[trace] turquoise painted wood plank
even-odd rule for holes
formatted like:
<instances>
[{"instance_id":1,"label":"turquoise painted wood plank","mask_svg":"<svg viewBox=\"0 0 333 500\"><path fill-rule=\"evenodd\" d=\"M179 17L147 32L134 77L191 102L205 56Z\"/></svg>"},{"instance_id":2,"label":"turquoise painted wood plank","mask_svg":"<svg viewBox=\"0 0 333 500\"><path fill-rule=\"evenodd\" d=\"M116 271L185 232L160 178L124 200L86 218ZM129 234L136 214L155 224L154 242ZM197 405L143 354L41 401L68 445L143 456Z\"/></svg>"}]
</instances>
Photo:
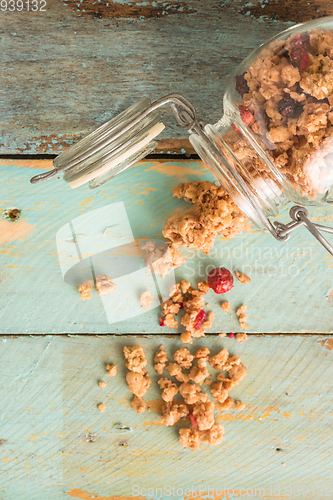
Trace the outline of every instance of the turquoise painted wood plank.
<instances>
[{"instance_id":1,"label":"turquoise painted wood plank","mask_svg":"<svg viewBox=\"0 0 333 500\"><path fill-rule=\"evenodd\" d=\"M1 424L0 435L0 496L2 500L51 499L77 499L122 500L132 498L138 487L142 493L134 496L135 500L154 500L171 498L179 500L231 500L232 494L204 494L209 486L210 491L235 489L235 497L254 499L332 498L332 417L333 338L309 336L252 336L242 346L234 340L214 336L197 340L190 350L207 345L213 354L224 347L241 358L248 371L245 380L229 394L247 405L244 410L216 411L217 420L225 426L224 442L216 448L203 444L197 452L182 449L177 441L178 428L161 427L158 411L160 396L152 363L154 352L161 343L165 345L169 358L181 344L177 339L158 336L139 337L133 336L93 338L87 337L2 338L0 345L1 384L0 389ZM150 403L150 411L139 416L130 407L131 395L126 386L122 352L123 345L141 345L146 353L152 385L145 399ZM180 491L171 495L145 494L143 489L169 487L192 488L202 494L185 496ZM118 366L118 375L113 380L106 377L105 365L110 361ZM256 494L239 495L242 489L258 489ZM108 406L104 413L98 412L97 405L103 401ZM98 386L98 380L108 381L107 388L102 391ZM298 495L297 487L308 488L308 494Z\"/></svg>"},{"instance_id":2,"label":"turquoise painted wood plank","mask_svg":"<svg viewBox=\"0 0 333 500\"><path fill-rule=\"evenodd\" d=\"M97 190L84 187L73 190L59 178L33 187L28 181L36 172L36 167L48 168L45 162L2 160L0 173L2 217L10 207L22 210L21 218L14 222L0 219L0 232L2 244L0 251L0 328L2 333L117 333L146 332L155 333L176 332L159 326L159 306L142 314L138 302L141 292L149 286L156 295L156 287L141 273L143 281L135 285L129 273L126 288L119 287L117 302L127 319L114 323L113 317L107 317L105 307L95 291L90 301L81 301L76 286L64 282L59 263L56 235L63 226L82 216L89 217L93 222L94 235L89 239L98 242L115 219L106 212L94 214L93 210L109 210L113 203L122 203L126 211L133 237L139 240L143 238L159 239L165 222L170 215L189 206L184 201L173 199L171 189L180 182L213 179L200 162L144 162ZM228 314L220 309L221 300L230 300L234 312L241 303L248 305L249 332L257 333L296 332L331 332L333 318L332 259L304 228L295 233L287 243L279 243L270 236L249 226L248 231L229 241L218 240L208 256L182 249L189 261L175 272L175 280L188 279L194 284L203 279L212 267L223 266L233 270L240 269L251 277L251 282L243 286L236 280L233 290L222 297L209 292L205 299L216 315L213 332L235 332L240 328L234 313ZM333 226L332 209L311 209L311 216L318 222ZM280 220L287 220L287 210L281 214ZM84 236L85 228L80 227L79 236ZM103 273L103 267L96 267L96 273ZM160 279L160 285L168 290L170 285L164 285ZM122 231L114 235L122 238Z\"/></svg>"},{"instance_id":3,"label":"turquoise painted wood plank","mask_svg":"<svg viewBox=\"0 0 333 500\"><path fill-rule=\"evenodd\" d=\"M26 11L26 3L22 12L3 10L0 21L1 41L0 81L1 123L0 154L25 153L58 153L100 124L114 116L139 99L146 96L155 99L171 92L179 92L194 103L200 116L214 123L221 117L223 95L227 76L249 52L275 34L294 23L332 14L333 6L324 0L256 1L246 3L242 1L198 0L160 0L144 2L133 0L98 2L91 0L47 0L44 8L44 0L40 0L32 6L38 11ZM165 152L191 151L186 131L179 128L170 113L166 119L166 126L157 150Z\"/></svg>"}]
</instances>

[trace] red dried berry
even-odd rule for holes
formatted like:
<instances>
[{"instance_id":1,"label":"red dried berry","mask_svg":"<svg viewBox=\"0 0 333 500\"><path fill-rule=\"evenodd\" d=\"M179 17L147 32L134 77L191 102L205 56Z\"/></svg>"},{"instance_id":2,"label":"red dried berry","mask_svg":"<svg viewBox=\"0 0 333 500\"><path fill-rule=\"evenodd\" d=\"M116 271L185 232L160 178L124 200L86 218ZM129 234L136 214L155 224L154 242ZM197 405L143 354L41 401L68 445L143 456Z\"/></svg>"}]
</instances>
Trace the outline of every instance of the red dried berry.
<instances>
[{"instance_id":1,"label":"red dried berry","mask_svg":"<svg viewBox=\"0 0 333 500\"><path fill-rule=\"evenodd\" d=\"M159 319L159 323L161 327L164 327L165 325L163 320L160 316Z\"/></svg>"},{"instance_id":2,"label":"red dried berry","mask_svg":"<svg viewBox=\"0 0 333 500\"><path fill-rule=\"evenodd\" d=\"M234 337L234 333L230 333L229 336L229 338L233 338Z\"/></svg>"},{"instance_id":3,"label":"red dried berry","mask_svg":"<svg viewBox=\"0 0 333 500\"><path fill-rule=\"evenodd\" d=\"M241 118L244 123L246 126L253 125L255 122L256 121L254 116L253 115L247 107L242 105L239 105L239 109Z\"/></svg>"},{"instance_id":4,"label":"red dried berry","mask_svg":"<svg viewBox=\"0 0 333 500\"><path fill-rule=\"evenodd\" d=\"M191 421L192 426L197 429L198 427L198 425L196 417L194 416L192 412L189 415L189 417Z\"/></svg>"},{"instance_id":5,"label":"red dried berry","mask_svg":"<svg viewBox=\"0 0 333 500\"><path fill-rule=\"evenodd\" d=\"M300 67L300 71L302 72L306 70L308 66L309 62L309 54L305 52L302 56L301 58Z\"/></svg>"},{"instance_id":6,"label":"red dried berry","mask_svg":"<svg viewBox=\"0 0 333 500\"><path fill-rule=\"evenodd\" d=\"M289 117L293 116L294 113L296 109L297 104L295 100L289 97L285 97L278 102L277 107L279 112L282 116Z\"/></svg>"},{"instance_id":7,"label":"red dried berry","mask_svg":"<svg viewBox=\"0 0 333 500\"><path fill-rule=\"evenodd\" d=\"M241 135L241 132L239 128L234 124L232 124L232 128L236 131L237 134Z\"/></svg>"},{"instance_id":8,"label":"red dried berry","mask_svg":"<svg viewBox=\"0 0 333 500\"><path fill-rule=\"evenodd\" d=\"M209 273L207 281L210 288L214 290L215 293L220 294L225 293L231 290L233 286L233 277L231 273L225 268L215 268Z\"/></svg>"},{"instance_id":9,"label":"red dried berry","mask_svg":"<svg viewBox=\"0 0 333 500\"><path fill-rule=\"evenodd\" d=\"M299 68L301 72L305 71L308 65L309 61L309 52L311 47L310 42L310 38L308 33L303 33L295 36L291 42L289 53L289 56L293 64Z\"/></svg>"},{"instance_id":10,"label":"red dried berry","mask_svg":"<svg viewBox=\"0 0 333 500\"><path fill-rule=\"evenodd\" d=\"M244 94L249 92L250 89L249 89L247 81L244 76L246 73L241 74L243 75L237 75L236 78L236 89L239 94L243 97Z\"/></svg>"},{"instance_id":11,"label":"red dried berry","mask_svg":"<svg viewBox=\"0 0 333 500\"><path fill-rule=\"evenodd\" d=\"M194 327L196 330L200 330L201 326L202 328L202 323L207 320L207 315L205 311L203 310L201 310L196 317Z\"/></svg>"}]
</instances>

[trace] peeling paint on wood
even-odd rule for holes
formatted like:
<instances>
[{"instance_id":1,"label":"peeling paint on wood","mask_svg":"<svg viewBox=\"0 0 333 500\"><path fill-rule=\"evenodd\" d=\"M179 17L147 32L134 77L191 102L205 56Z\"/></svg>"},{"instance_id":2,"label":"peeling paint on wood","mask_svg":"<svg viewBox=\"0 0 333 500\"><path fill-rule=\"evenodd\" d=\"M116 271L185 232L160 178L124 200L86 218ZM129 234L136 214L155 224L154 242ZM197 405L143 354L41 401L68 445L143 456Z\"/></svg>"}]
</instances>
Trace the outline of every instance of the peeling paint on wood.
<instances>
[{"instance_id":1,"label":"peeling paint on wood","mask_svg":"<svg viewBox=\"0 0 333 500\"><path fill-rule=\"evenodd\" d=\"M80 216L117 202L124 203L134 239L161 239L163 226L168 217L192 206L172 197L172 188L182 181L215 180L200 161L144 161L98 189L92 191L87 185L73 191L60 177L38 185L30 185L29 180L38 170L38 161L32 163L28 159L26 169L22 160L18 164L23 168L14 168L14 160L5 160L0 170L2 213L8 208L15 206L22 210L22 218L14 222L6 221L6 230L1 237L9 240L0 248L0 307L1 313L0 332L9 334L24 333L128 333L147 332L159 334L176 331L158 326L159 307L125 321L109 324L102 301L94 291L91 301L82 301L74 284L66 284L62 277L56 243L56 234L61 227ZM332 285L330 275L333 260L308 232L302 228L293 234L289 241L281 244L268 234L249 226L248 231L230 241L219 237L209 255L182 249L188 260L175 274L178 281L186 277L194 284L202 280L213 267L224 266L232 270L241 270L251 277L251 283L243 285L237 281L228 296L234 312L241 303L247 303L249 319L249 332L255 333L300 332L332 333L333 310L330 295ZM220 309L221 297L209 291L207 300L215 314L213 332L239 332L239 323L234 313L228 314ZM330 208L311 208L311 215L320 223L333 226L333 214ZM131 284L133 306L140 295L139 291ZM102 221L101 236L112 224ZM289 219L285 209L278 219L282 221ZM13 316L13 304L21 314ZM80 229L78 238L86 233ZM34 231L18 233L29 228Z\"/></svg>"},{"instance_id":2,"label":"peeling paint on wood","mask_svg":"<svg viewBox=\"0 0 333 500\"><path fill-rule=\"evenodd\" d=\"M311 2L310 6L293 0L292 5L297 7L289 8L290 3L271 1L253 5L253 15L242 1L198 0L159 0L155 2L74 0L47 0L47 12L5 12L0 19L2 37L0 71L0 98L2 103L1 118L0 154L12 154L59 153L104 122L114 117L136 101L147 96L154 100L172 92L180 92L196 106L198 116L214 124L221 118L223 95L227 77L249 52L271 37L300 19L319 17L314 8L323 6L323 14L332 10L321 1ZM165 110L162 117L167 127L160 136L157 151L170 152L192 152L185 130L178 126L170 110ZM273 19L276 10L278 20Z\"/></svg>"},{"instance_id":3,"label":"peeling paint on wood","mask_svg":"<svg viewBox=\"0 0 333 500\"><path fill-rule=\"evenodd\" d=\"M153 2L131 1L122 2L110 0L109 2L91 2L91 0L84 0L79 2L75 0L64 0L64 5L70 7L76 15L81 15L91 17L103 18L130 19L142 19L159 18L171 15L181 15L193 13L194 9L187 7L186 3L181 1L157 1Z\"/></svg>"},{"instance_id":4,"label":"peeling paint on wood","mask_svg":"<svg viewBox=\"0 0 333 500\"><path fill-rule=\"evenodd\" d=\"M178 339L159 336L88 337L0 338L0 362L2 383L0 387L1 415L1 452L0 496L5 500L26 500L28 490L30 499L39 500L64 498L122 500L140 496L148 500L173 499L181 500L198 499L232 500L233 496L213 495L212 490L233 488L239 497L252 500L284 498L287 486L328 489L331 483L332 418L332 352L323 348L318 342L318 336L250 336L247 342L240 344L233 339L211 336L199 339L189 348L191 352L205 345L214 353L225 347L233 354L238 355L247 369L247 377L229 393L232 397L245 403L245 410L216 411L225 429L224 442L215 448L202 444L197 452L182 449L178 442L178 427L170 428L159 425L160 417L154 408L141 415L136 414L130 405L132 397L125 382L126 371L122 351L124 345L141 345L146 355L152 384L145 398L147 402L160 400L158 377L153 368L153 357L159 345L164 344L170 361L173 352L183 345ZM169 486L202 492L197 495L147 494L148 490ZM111 382L106 375L105 366L108 361L117 364L118 374ZM262 488L265 494L241 496L240 491L244 489ZM96 407L102 401L108 407L102 415ZM108 382L107 388L102 391L97 384L102 379ZM277 495L269 495L271 486ZM288 495L293 500L298 496Z\"/></svg>"},{"instance_id":5,"label":"peeling paint on wood","mask_svg":"<svg viewBox=\"0 0 333 500\"><path fill-rule=\"evenodd\" d=\"M288 0L288 2L282 2L278 0L271 0L267 1L263 0L252 2L247 2L241 9L241 13L246 16L250 15L260 19L275 20L286 22L291 21L295 23L299 23L314 19L333 15L333 5L325 0L311 0L311 2L304 0Z\"/></svg>"}]
</instances>

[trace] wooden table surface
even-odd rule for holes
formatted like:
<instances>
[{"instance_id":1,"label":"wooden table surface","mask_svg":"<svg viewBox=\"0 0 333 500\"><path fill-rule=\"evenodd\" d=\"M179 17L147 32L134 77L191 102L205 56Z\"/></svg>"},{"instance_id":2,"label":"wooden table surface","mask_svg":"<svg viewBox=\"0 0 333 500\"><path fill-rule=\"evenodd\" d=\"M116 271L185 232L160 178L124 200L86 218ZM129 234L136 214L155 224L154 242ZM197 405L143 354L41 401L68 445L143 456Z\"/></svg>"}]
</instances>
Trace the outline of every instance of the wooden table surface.
<instances>
[{"instance_id":1,"label":"wooden table surface","mask_svg":"<svg viewBox=\"0 0 333 500\"><path fill-rule=\"evenodd\" d=\"M74 284L63 282L56 237L83 216L94 217L94 234L103 234L110 223L99 216L112 213L114 203L121 203L126 212L135 242L145 238L160 239L165 219L188 205L171 197L171 189L180 182L213 179L200 160L184 156L193 152L183 131L166 112L166 128L158 143L157 153L183 153L183 157L150 158L93 192L85 186L74 191L59 178L33 187L29 178L51 167L53 156L145 95L152 99L177 91L193 102L202 117L214 123L222 116L222 99L226 77L250 51L276 33L298 22L333 14L333 5L322 0L296 1L157 0L153 2L90 0L46 0L46 11L1 11L0 160L0 335L0 500L52 499L143 500L173 499L182 500L229 500L235 497L252 499L333 499L332 466L333 289L332 284L333 260L303 228L282 244L250 225L242 235L228 241L218 238L210 256L183 251L189 263L175 272L175 279L189 279L195 284L209 264L242 270L252 277L247 285L236 284L228 297L234 308L245 302L248 307L249 339L241 345L232 338L220 338L217 334L239 331L238 321L220 309L221 299L210 291L206 299L216 316L213 329L190 350L206 345L215 353L223 347L242 358L248 376L230 394L245 403L245 410L217 411L217 420L225 426L225 441L215 449L203 444L197 452L182 449L177 441L177 429L160 426L160 399L152 357L158 346L164 343L169 354L181 346L177 331L158 326L159 307L141 314L134 310L140 290L131 286L122 307L133 308L132 317L113 322L96 293L90 301L81 301ZM142 345L153 382L148 394L149 411L141 416L132 411L121 350L124 345ZM102 392L97 382L105 377L105 363L112 361L118 366L118 375ZM311 208L311 216L319 223L333 225L333 209ZM6 219L7 210L15 207L22 211L18 221ZM102 415L96 406L103 401L108 407ZM287 208L282 211L279 220L287 220Z\"/></svg>"}]
</instances>

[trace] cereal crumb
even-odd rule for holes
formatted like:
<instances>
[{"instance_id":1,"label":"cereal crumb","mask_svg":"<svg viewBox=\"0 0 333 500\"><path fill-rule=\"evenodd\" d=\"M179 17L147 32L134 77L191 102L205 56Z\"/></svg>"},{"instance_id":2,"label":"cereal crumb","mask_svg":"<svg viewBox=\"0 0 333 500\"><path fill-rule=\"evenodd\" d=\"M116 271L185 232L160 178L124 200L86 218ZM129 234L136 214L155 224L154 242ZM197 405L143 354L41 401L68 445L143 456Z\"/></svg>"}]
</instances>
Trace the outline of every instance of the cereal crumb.
<instances>
[{"instance_id":1,"label":"cereal crumb","mask_svg":"<svg viewBox=\"0 0 333 500\"><path fill-rule=\"evenodd\" d=\"M99 384L98 384L101 389L103 389L107 387L107 384L105 382L101 381L100 380Z\"/></svg>"},{"instance_id":2,"label":"cereal crumb","mask_svg":"<svg viewBox=\"0 0 333 500\"><path fill-rule=\"evenodd\" d=\"M176 363L169 363L166 368L170 375L170 376L174 376L176 379L177 380L182 383L184 382L188 382L188 376L184 373L182 371L180 366Z\"/></svg>"},{"instance_id":3,"label":"cereal crumb","mask_svg":"<svg viewBox=\"0 0 333 500\"><path fill-rule=\"evenodd\" d=\"M102 403L98 405L98 409L100 412L104 412L106 409L106 405L103 403Z\"/></svg>"},{"instance_id":4,"label":"cereal crumb","mask_svg":"<svg viewBox=\"0 0 333 500\"><path fill-rule=\"evenodd\" d=\"M223 403L228 397L228 392L224 387L223 382L217 382L211 385L211 391L213 398L219 402L219 403Z\"/></svg>"},{"instance_id":5,"label":"cereal crumb","mask_svg":"<svg viewBox=\"0 0 333 500\"><path fill-rule=\"evenodd\" d=\"M112 364L108 364L107 366L106 364L106 369L108 372L108 374L106 374L110 377L113 377L117 375L117 368L116 366Z\"/></svg>"},{"instance_id":6,"label":"cereal crumb","mask_svg":"<svg viewBox=\"0 0 333 500\"><path fill-rule=\"evenodd\" d=\"M176 319L174 318L173 314L167 314L164 319L164 325L170 328L177 329L178 327L178 323Z\"/></svg>"},{"instance_id":7,"label":"cereal crumb","mask_svg":"<svg viewBox=\"0 0 333 500\"><path fill-rule=\"evenodd\" d=\"M207 347L198 349L194 355L194 358L199 359L207 359L210 353L210 351Z\"/></svg>"},{"instance_id":8,"label":"cereal crumb","mask_svg":"<svg viewBox=\"0 0 333 500\"><path fill-rule=\"evenodd\" d=\"M251 281L251 279L247 276L241 272L237 271L235 271L235 275L239 281L243 284L244 284Z\"/></svg>"},{"instance_id":9,"label":"cereal crumb","mask_svg":"<svg viewBox=\"0 0 333 500\"><path fill-rule=\"evenodd\" d=\"M246 369L241 363L237 365L233 365L229 372L229 379L237 384L245 377L246 373Z\"/></svg>"},{"instance_id":10,"label":"cereal crumb","mask_svg":"<svg viewBox=\"0 0 333 500\"><path fill-rule=\"evenodd\" d=\"M187 292L191 285L189 281L185 280L181 280L180 285L182 293L185 294Z\"/></svg>"},{"instance_id":11,"label":"cereal crumb","mask_svg":"<svg viewBox=\"0 0 333 500\"><path fill-rule=\"evenodd\" d=\"M199 433L199 437L201 442L208 444L212 446L216 446L222 442L223 440L224 427L220 424L214 423L210 429L202 431L198 431Z\"/></svg>"},{"instance_id":12,"label":"cereal crumb","mask_svg":"<svg viewBox=\"0 0 333 500\"><path fill-rule=\"evenodd\" d=\"M105 295L111 292L116 290L116 285L112 281L107 275L100 275L96 277L96 289L98 290L98 294L101 296Z\"/></svg>"},{"instance_id":13,"label":"cereal crumb","mask_svg":"<svg viewBox=\"0 0 333 500\"><path fill-rule=\"evenodd\" d=\"M227 336L227 334L225 333L220 333L218 336L222 338Z\"/></svg>"},{"instance_id":14,"label":"cereal crumb","mask_svg":"<svg viewBox=\"0 0 333 500\"><path fill-rule=\"evenodd\" d=\"M233 407L234 402L232 398L228 397L224 402L219 404L218 408L220 409L227 410Z\"/></svg>"},{"instance_id":15,"label":"cereal crumb","mask_svg":"<svg viewBox=\"0 0 333 500\"><path fill-rule=\"evenodd\" d=\"M208 292L210 288L207 282L206 281L202 281L198 283L198 289L203 292L207 293Z\"/></svg>"},{"instance_id":16,"label":"cereal crumb","mask_svg":"<svg viewBox=\"0 0 333 500\"><path fill-rule=\"evenodd\" d=\"M172 426L178 422L181 418L185 418L188 414L189 410L186 404L182 403L175 402L171 403L171 402L168 403L164 402L162 409L162 414L161 423L167 426Z\"/></svg>"},{"instance_id":17,"label":"cereal crumb","mask_svg":"<svg viewBox=\"0 0 333 500\"><path fill-rule=\"evenodd\" d=\"M198 426L198 430L206 430L211 428L214 423L214 403L210 401L195 403L193 409L193 414L197 421Z\"/></svg>"},{"instance_id":18,"label":"cereal crumb","mask_svg":"<svg viewBox=\"0 0 333 500\"><path fill-rule=\"evenodd\" d=\"M245 323L247 321L248 317L246 314L240 314L239 317L239 322L241 323Z\"/></svg>"},{"instance_id":19,"label":"cereal crumb","mask_svg":"<svg viewBox=\"0 0 333 500\"><path fill-rule=\"evenodd\" d=\"M250 328L249 327L249 325L248 324L243 322L243 323L240 324L241 328L246 329Z\"/></svg>"},{"instance_id":20,"label":"cereal crumb","mask_svg":"<svg viewBox=\"0 0 333 500\"><path fill-rule=\"evenodd\" d=\"M190 428L180 429L179 434L179 442L184 448L188 448L194 451L198 449L200 443L199 434L198 430L193 427Z\"/></svg>"},{"instance_id":21,"label":"cereal crumb","mask_svg":"<svg viewBox=\"0 0 333 500\"><path fill-rule=\"evenodd\" d=\"M146 291L142 293L140 299L140 304L143 310L143 311L147 311L151 306L153 301L153 297L150 291Z\"/></svg>"},{"instance_id":22,"label":"cereal crumb","mask_svg":"<svg viewBox=\"0 0 333 500\"><path fill-rule=\"evenodd\" d=\"M135 412L140 413L144 413L147 407L147 405L143 399L142 398L135 395L131 403L132 406Z\"/></svg>"},{"instance_id":23,"label":"cereal crumb","mask_svg":"<svg viewBox=\"0 0 333 500\"><path fill-rule=\"evenodd\" d=\"M218 369L218 370L222 370L224 365L226 362L229 356L229 354L226 348L223 348L219 353L214 356L209 357L209 362L212 367Z\"/></svg>"},{"instance_id":24,"label":"cereal crumb","mask_svg":"<svg viewBox=\"0 0 333 500\"><path fill-rule=\"evenodd\" d=\"M187 332L182 333L180 337L180 340L184 343L193 344L192 336L190 332L186 331Z\"/></svg>"},{"instance_id":25,"label":"cereal crumb","mask_svg":"<svg viewBox=\"0 0 333 500\"><path fill-rule=\"evenodd\" d=\"M201 389L198 385L189 383L184 383L179 386L179 392L180 394L183 398L186 404L192 405L193 404L199 402L203 402L207 401L208 397L206 394L202 393Z\"/></svg>"},{"instance_id":26,"label":"cereal crumb","mask_svg":"<svg viewBox=\"0 0 333 500\"><path fill-rule=\"evenodd\" d=\"M231 307L230 302L226 301L223 301L221 305L221 309L222 309L226 312L231 312Z\"/></svg>"},{"instance_id":27,"label":"cereal crumb","mask_svg":"<svg viewBox=\"0 0 333 500\"><path fill-rule=\"evenodd\" d=\"M197 364L192 367L189 373L189 379L200 385L201 385L204 381L209 375L209 373L206 366L206 360L204 359L198 359Z\"/></svg>"},{"instance_id":28,"label":"cereal crumb","mask_svg":"<svg viewBox=\"0 0 333 500\"><path fill-rule=\"evenodd\" d=\"M236 335L236 341L238 342L242 342L247 340L247 338L248 338L246 333L239 333L237 334Z\"/></svg>"},{"instance_id":29,"label":"cereal crumb","mask_svg":"<svg viewBox=\"0 0 333 500\"><path fill-rule=\"evenodd\" d=\"M178 388L177 384L166 378L162 378L158 380L158 384L163 391L161 396L164 401L167 402L172 402L172 401L178 392Z\"/></svg>"},{"instance_id":30,"label":"cereal crumb","mask_svg":"<svg viewBox=\"0 0 333 500\"><path fill-rule=\"evenodd\" d=\"M240 401L235 401L234 404L235 408L236 408L241 411L245 409L246 405L242 402Z\"/></svg>"},{"instance_id":31,"label":"cereal crumb","mask_svg":"<svg viewBox=\"0 0 333 500\"><path fill-rule=\"evenodd\" d=\"M236 314L238 316L239 316L245 313L247 309L247 306L243 304L244 305L242 305L237 309Z\"/></svg>"},{"instance_id":32,"label":"cereal crumb","mask_svg":"<svg viewBox=\"0 0 333 500\"><path fill-rule=\"evenodd\" d=\"M176 362L182 368L186 369L190 369L192 365L192 362L194 358L194 356L190 354L189 350L186 348L182 348L178 350L173 354L173 357Z\"/></svg>"},{"instance_id":33,"label":"cereal crumb","mask_svg":"<svg viewBox=\"0 0 333 500\"><path fill-rule=\"evenodd\" d=\"M204 385L205 384L209 386L211 386L213 382L213 380L211 379L207 379L204 381Z\"/></svg>"},{"instance_id":34,"label":"cereal crumb","mask_svg":"<svg viewBox=\"0 0 333 500\"><path fill-rule=\"evenodd\" d=\"M167 360L167 356L164 345L161 345L155 355L154 360L155 364L154 367L157 373L161 375L166 365Z\"/></svg>"},{"instance_id":35,"label":"cereal crumb","mask_svg":"<svg viewBox=\"0 0 333 500\"><path fill-rule=\"evenodd\" d=\"M91 297L90 293L94 284L93 280L87 280L80 285L78 286L78 290L81 296L81 299L84 300L91 299Z\"/></svg>"},{"instance_id":36,"label":"cereal crumb","mask_svg":"<svg viewBox=\"0 0 333 500\"><path fill-rule=\"evenodd\" d=\"M149 374L142 375L144 374L140 373L129 371L126 376L126 381L128 385L130 392L139 397L141 397L145 395L147 391L151 384L151 381L148 375Z\"/></svg>"},{"instance_id":37,"label":"cereal crumb","mask_svg":"<svg viewBox=\"0 0 333 500\"><path fill-rule=\"evenodd\" d=\"M144 354L142 347L138 346L128 347L125 346L123 349L125 360L125 364L128 369L134 372L138 372L138 373L142 372L144 367L148 364Z\"/></svg>"}]
</instances>

